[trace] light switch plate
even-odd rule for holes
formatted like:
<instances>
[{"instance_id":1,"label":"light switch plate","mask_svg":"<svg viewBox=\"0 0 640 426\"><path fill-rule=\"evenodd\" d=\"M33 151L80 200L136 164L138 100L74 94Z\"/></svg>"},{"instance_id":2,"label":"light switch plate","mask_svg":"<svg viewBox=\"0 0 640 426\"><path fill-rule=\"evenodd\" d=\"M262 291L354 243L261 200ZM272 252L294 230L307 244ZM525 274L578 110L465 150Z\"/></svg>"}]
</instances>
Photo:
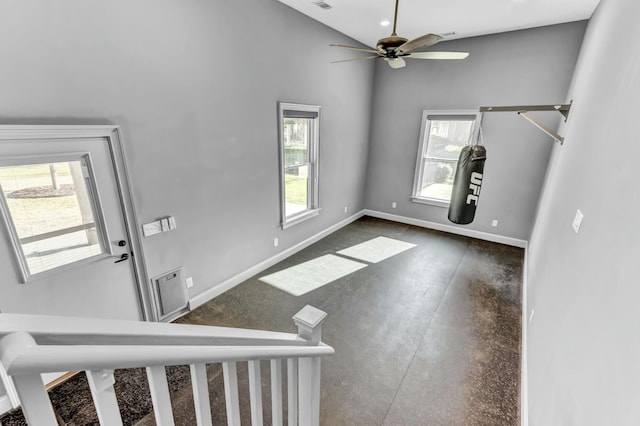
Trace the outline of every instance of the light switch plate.
<instances>
[{"instance_id":1,"label":"light switch plate","mask_svg":"<svg viewBox=\"0 0 640 426\"><path fill-rule=\"evenodd\" d=\"M584 217L583 213L578 209L576 212L572 225L573 229L576 234L578 233L583 219Z\"/></svg>"},{"instance_id":2,"label":"light switch plate","mask_svg":"<svg viewBox=\"0 0 640 426\"><path fill-rule=\"evenodd\" d=\"M162 232L162 229L160 221L156 221L145 224L144 223L142 227L143 229L143 235L146 237L157 234Z\"/></svg>"}]
</instances>

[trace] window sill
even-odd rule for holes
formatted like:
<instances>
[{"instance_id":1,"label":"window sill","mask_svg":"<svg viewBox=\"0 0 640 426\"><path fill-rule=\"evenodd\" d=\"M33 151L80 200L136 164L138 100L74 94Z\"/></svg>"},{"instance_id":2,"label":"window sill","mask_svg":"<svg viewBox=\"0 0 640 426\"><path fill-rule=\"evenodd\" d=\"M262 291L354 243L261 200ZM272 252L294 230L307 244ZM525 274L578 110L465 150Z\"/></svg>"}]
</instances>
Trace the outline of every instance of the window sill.
<instances>
[{"instance_id":1,"label":"window sill","mask_svg":"<svg viewBox=\"0 0 640 426\"><path fill-rule=\"evenodd\" d=\"M412 202L440 207L449 207L450 203L449 201L445 201L441 200L426 198L412 196L411 198Z\"/></svg>"},{"instance_id":2,"label":"window sill","mask_svg":"<svg viewBox=\"0 0 640 426\"><path fill-rule=\"evenodd\" d=\"M316 216L320 213L321 209L314 209L312 210L308 210L292 217L282 224L282 230L287 229L293 226L309 219Z\"/></svg>"}]
</instances>

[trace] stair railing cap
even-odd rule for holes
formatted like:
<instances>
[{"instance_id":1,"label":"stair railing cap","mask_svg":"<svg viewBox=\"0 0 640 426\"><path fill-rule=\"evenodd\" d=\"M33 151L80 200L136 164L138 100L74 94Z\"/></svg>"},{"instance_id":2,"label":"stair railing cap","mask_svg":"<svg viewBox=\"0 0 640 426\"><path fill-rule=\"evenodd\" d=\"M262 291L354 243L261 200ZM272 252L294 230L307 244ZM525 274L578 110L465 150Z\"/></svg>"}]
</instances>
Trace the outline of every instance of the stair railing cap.
<instances>
[{"instance_id":1,"label":"stair railing cap","mask_svg":"<svg viewBox=\"0 0 640 426\"><path fill-rule=\"evenodd\" d=\"M310 305L306 305L306 306L293 316L292 318L297 326L303 326L308 328L313 329L317 327L322 324L327 315L327 313Z\"/></svg>"}]
</instances>

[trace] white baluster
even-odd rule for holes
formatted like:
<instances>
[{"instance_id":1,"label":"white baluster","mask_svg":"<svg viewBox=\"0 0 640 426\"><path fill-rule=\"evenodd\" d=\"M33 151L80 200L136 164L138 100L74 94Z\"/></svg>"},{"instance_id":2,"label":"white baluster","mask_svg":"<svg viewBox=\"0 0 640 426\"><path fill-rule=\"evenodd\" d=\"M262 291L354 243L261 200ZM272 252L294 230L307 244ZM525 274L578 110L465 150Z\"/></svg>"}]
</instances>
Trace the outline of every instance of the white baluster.
<instances>
[{"instance_id":1,"label":"white baluster","mask_svg":"<svg viewBox=\"0 0 640 426\"><path fill-rule=\"evenodd\" d=\"M321 357L305 357L299 359L298 367L299 389L299 424L307 426L319 426L320 387ZM321 342L321 325L326 317L326 313L309 305L307 305L292 318L298 327L298 335L316 345Z\"/></svg>"},{"instance_id":2,"label":"white baluster","mask_svg":"<svg viewBox=\"0 0 640 426\"><path fill-rule=\"evenodd\" d=\"M40 374L34 374L32 375L20 375L12 376L15 387L22 406L23 413L27 421L30 426L47 426L56 425L57 421L50 401Z\"/></svg>"},{"instance_id":3,"label":"white baluster","mask_svg":"<svg viewBox=\"0 0 640 426\"><path fill-rule=\"evenodd\" d=\"M122 425L122 420L114 388L115 380L113 370L98 370L94 371L85 371L98 417L99 421L101 425Z\"/></svg>"},{"instance_id":4,"label":"white baluster","mask_svg":"<svg viewBox=\"0 0 640 426\"><path fill-rule=\"evenodd\" d=\"M225 393L226 407L228 425L233 426L240 426L240 416L238 392L237 367L236 361L231 362L223 362L223 372Z\"/></svg>"},{"instance_id":5,"label":"white baluster","mask_svg":"<svg viewBox=\"0 0 640 426\"><path fill-rule=\"evenodd\" d=\"M283 422L282 392L282 360L278 359L270 360L271 387L272 405L272 424L282 426Z\"/></svg>"},{"instance_id":6,"label":"white baluster","mask_svg":"<svg viewBox=\"0 0 640 426\"><path fill-rule=\"evenodd\" d=\"M250 397L251 413L252 425L262 425L263 423L262 403L261 380L260 360L248 362L249 374L249 385Z\"/></svg>"},{"instance_id":7,"label":"white baluster","mask_svg":"<svg viewBox=\"0 0 640 426\"><path fill-rule=\"evenodd\" d=\"M152 367L146 367L146 369L152 400L154 410L154 414L157 426L174 426L174 422L170 395L166 375L166 371L164 366L154 366Z\"/></svg>"},{"instance_id":8,"label":"white baluster","mask_svg":"<svg viewBox=\"0 0 640 426\"><path fill-rule=\"evenodd\" d=\"M313 358L299 358L299 421L300 425L304 425L315 426L319 425L320 374L321 357L315 357Z\"/></svg>"},{"instance_id":9,"label":"white baluster","mask_svg":"<svg viewBox=\"0 0 640 426\"><path fill-rule=\"evenodd\" d=\"M206 364L191 364L190 367L192 386L193 390L197 424L200 426L212 426L211 410L207 377Z\"/></svg>"},{"instance_id":10,"label":"white baluster","mask_svg":"<svg viewBox=\"0 0 640 426\"><path fill-rule=\"evenodd\" d=\"M288 426L294 426L298 424L298 358L290 358L287 359L288 405Z\"/></svg>"}]
</instances>

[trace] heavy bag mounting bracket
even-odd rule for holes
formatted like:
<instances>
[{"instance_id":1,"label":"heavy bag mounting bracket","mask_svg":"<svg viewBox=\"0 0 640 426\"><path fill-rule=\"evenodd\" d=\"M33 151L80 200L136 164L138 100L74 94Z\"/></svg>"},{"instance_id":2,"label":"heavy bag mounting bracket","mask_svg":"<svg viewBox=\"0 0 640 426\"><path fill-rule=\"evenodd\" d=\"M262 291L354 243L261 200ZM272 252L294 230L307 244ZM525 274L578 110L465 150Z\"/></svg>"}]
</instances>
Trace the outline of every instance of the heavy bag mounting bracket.
<instances>
[{"instance_id":1,"label":"heavy bag mounting bracket","mask_svg":"<svg viewBox=\"0 0 640 426\"><path fill-rule=\"evenodd\" d=\"M565 122L568 118L571 106L571 104L554 104L552 105L538 105L516 106L484 106L479 108L480 112L515 112L524 118L539 129L551 137L562 145L564 141L564 138L556 133L546 128L527 113L531 111L557 111L563 115Z\"/></svg>"}]
</instances>

